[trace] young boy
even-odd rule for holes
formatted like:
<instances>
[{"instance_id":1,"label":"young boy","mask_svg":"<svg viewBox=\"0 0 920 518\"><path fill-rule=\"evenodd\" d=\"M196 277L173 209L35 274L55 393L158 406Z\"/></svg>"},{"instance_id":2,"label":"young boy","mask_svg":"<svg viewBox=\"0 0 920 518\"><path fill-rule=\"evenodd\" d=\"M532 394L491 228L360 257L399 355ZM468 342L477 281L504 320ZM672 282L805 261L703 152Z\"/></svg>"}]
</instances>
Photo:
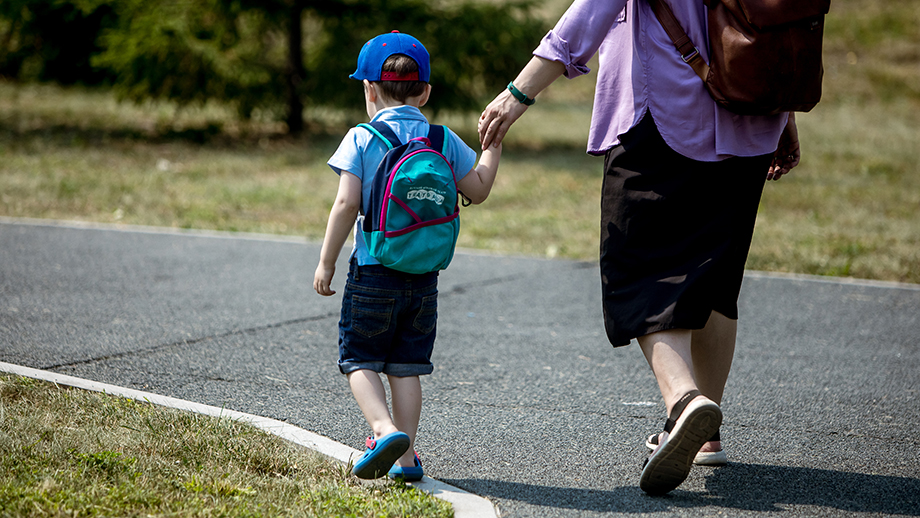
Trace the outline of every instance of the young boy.
<instances>
[{"instance_id":1,"label":"young boy","mask_svg":"<svg viewBox=\"0 0 920 518\"><path fill-rule=\"evenodd\" d=\"M313 286L319 295L329 296L335 293L330 286L335 270L335 263L350 230L354 226L355 246L352 252L339 325L339 369L345 374L357 402L373 431L373 436L367 439L367 450L354 466L353 473L360 478L376 478L386 475L415 482L423 477L423 468L413 449L423 403L419 376L433 372L431 360L437 317L437 273L409 274L384 267L370 256L361 231L362 220L368 208L367 201L375 173L387 150L386 144L365 128L352 128L327 164L340 176L339 187L330 215ZM395 31L372 38L359 53L357 69L350 77L363 82L367 113L372 121L384 121L405 144L412 138L428 136L429 123L419 109L428 102L431 91L429 55L420 42L412 36ZM446 127L442 152L454 168L459 190L475 204L486 200L493 184L501 153L501 146L483 151L479 164L474 168L476 153ZM387 374L392 396L392 416L387 404L385 388L379 373Z\"/></svg>"}]
</instances>

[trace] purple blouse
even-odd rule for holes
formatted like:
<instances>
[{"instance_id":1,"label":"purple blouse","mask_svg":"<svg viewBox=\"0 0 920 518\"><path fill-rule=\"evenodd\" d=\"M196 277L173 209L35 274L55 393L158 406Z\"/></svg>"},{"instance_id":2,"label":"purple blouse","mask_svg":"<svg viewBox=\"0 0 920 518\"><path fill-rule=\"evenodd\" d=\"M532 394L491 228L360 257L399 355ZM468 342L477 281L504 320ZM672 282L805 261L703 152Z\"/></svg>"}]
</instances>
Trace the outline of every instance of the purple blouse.
<instances>
[{"instance_id":1,"label":"purple blouse","mask_svg":"<svg viewBox=\"0 0 920 518\"><path fill-rule=\"evenodd\" d=\"M774 152L787 119L787 114L772 116L740 116L719 107L711 98L696 73L683 61L646 1L642 0L575 0L553 29L547 34L533 54L542 58L563 63L566 67L565 75L570 79L590 71L586 64L595 53L599 53L599 69L587 153L602 154L619 143L619 137L638 123L647 110L651 110L659 131L668 145L680 154L699 161L717 161L733 156L754 156ZM672 1L668 2L683 27L708 63L706 6L698 0Z\"/></svg>"}]
</instances>

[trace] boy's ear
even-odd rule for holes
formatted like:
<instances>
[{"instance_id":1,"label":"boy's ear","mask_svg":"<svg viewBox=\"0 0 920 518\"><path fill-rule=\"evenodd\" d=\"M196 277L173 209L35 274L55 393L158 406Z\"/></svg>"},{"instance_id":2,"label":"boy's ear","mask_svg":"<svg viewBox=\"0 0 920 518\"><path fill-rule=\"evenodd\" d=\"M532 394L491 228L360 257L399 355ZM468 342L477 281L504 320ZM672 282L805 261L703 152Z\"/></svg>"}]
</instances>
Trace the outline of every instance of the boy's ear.
<instances>
[{"instance_id":1,"label":"boy's ear","mask_svg":"<svg viewBox=\"0 0 920 518\"><path fill-rule=\"evenodd\" d=\"M365 79L363 82L364 87L365 95L367 99L370 103L375 103L379 94L376 91L376 86L372 83Z\"/></svg>"},{"instance_id":2,"label":"boy's ear","mask_svg":"<svg viewBox=\"0 0 920 518\"><path fill-rule=\"evenodd\" d=\"M426 84L425 92L420 96L418 106L421 107L425 105L429 99L431 92L432 88L430 84Z\"/></svg>"}]
</instances>

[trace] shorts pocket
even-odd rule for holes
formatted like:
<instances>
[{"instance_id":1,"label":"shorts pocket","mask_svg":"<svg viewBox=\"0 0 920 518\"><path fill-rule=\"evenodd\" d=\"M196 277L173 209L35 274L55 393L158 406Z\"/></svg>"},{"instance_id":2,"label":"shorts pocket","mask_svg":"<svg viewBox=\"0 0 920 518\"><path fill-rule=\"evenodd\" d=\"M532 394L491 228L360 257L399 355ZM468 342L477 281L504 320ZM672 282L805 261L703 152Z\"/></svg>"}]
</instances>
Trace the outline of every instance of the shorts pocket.
<instances>
[{"instance_id":1,"label":"shorts pocket","mask_svg":"<svg viewBox=\"0 0 920 518\"><path fill-rule=\"evenodd\" d=\"M352 328L358 333L366 337L373 337L386 332L390 327L395 305L395 299L389 298L375 298L353 295L351 300L352 308Z\"/></svg>"},{"instance_id":2,"label":"shorts pocket","mask_svg":"<svg viewBox=\"0 0 920 518\"><path fill-rule=\"evenodd\" d=\"M413 323L413 327L421 333L426 334L430 333L435 329L437 321L437 292L435 294L423 297L421 301L420 309Z\"/></svg>"}]
</instances>

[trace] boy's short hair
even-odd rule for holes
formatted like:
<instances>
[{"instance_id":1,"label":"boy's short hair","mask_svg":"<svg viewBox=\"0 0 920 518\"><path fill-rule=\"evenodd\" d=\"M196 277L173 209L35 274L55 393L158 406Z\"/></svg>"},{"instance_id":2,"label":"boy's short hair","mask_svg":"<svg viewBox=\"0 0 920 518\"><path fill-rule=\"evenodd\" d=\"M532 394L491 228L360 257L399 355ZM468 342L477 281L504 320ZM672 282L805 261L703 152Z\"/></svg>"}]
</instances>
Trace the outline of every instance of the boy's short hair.
<instances>
[{"instance_id":1,"label":"boy's short hair","mask_svg":"<svg viewBox=\"0 0 920 518\"><path fill-rule=\"evenodd\" d=\"M375 83L378 87L383 95L389 99L401 103L405 103L407 99L419 96L423 94L428 83L423 81L391 81L383 80ZM399 76L403 76L410 75L419 71L418 63L410 57L404 54L394 54L387 58L382 67L382 72L391 72Z\"/></svg>"}]
</instances>

